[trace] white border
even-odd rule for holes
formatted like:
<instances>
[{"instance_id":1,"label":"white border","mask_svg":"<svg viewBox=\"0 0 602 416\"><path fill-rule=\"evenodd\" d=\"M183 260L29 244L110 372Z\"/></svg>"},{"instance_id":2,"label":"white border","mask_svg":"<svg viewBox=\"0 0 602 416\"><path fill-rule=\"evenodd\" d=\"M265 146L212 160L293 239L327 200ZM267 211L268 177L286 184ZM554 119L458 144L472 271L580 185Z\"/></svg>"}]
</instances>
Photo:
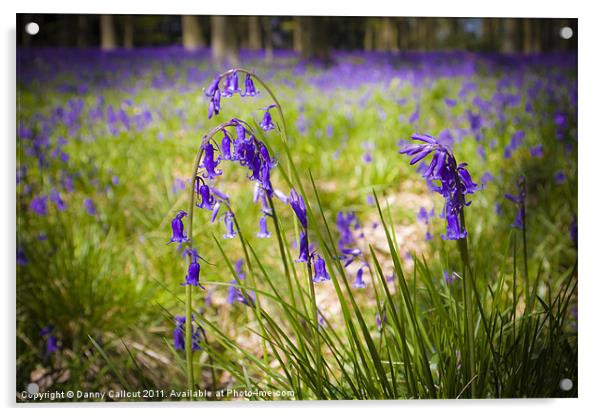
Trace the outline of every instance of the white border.
<instances>
[{"instance_id":1,"label":"white border","mask_svg":"<svg viewBox=\"0 0 602 416\"><path fill-rule=\"evenodd\" d=\"M582 278L579 289L579 400L545 400L390 402L281 403L264 405L254 403L236 404L228 403L196 405L195 414L230 415L235 412L266 415L277 414L298 415L319 412L340 412L346 415L363 414L373 408L385 413L465 415L505 415L525 411L550 414L591 414L598 403L601 369L599 355L601 346L599 310L601 291L600 263L596 259L602 246L600 199L602 136L598 123L602 106L600 43L600 15L594 1L540 1L508 0L491 2L463 0L443 1L407 1L394 3L380 0L366 2L327 2L323 0L306 0L299 2L256 0L199 1L151 0L140 1L106 0L102 1L48 0L4 0L1 5L2 37L1 90L4 94L0 121L5 134L1 141L2 202L0 208L4 223L0 264L4 264L3 283L2 360L0 386L3 406L8 406L11 414L15 411L48 415L77 413L106 414L107 408L92 405L63 408L52 406L14 408L14 339L15 189L14 173L15 143L15 12L87 13L190 14L347 15L369 16L392 15L408 16L503 17L575 17L579 19L579 220L580 274ZM151 415L185 411L170 404L136 404ZM131 406L122 405L110 406L112 413L124 414L131 411ZM192 405L182 404L186 408L192 409Z\"/></svg>"}]
</instances>

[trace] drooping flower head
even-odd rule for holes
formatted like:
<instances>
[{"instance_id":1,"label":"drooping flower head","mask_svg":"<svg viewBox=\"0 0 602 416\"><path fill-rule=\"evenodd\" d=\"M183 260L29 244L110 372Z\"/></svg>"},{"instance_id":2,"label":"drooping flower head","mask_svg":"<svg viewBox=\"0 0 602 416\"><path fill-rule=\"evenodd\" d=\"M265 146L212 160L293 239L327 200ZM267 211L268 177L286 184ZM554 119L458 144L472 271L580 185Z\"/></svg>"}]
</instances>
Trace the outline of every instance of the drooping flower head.
<instances>
[{"instance_id":1,"label":"drooping flower head","mask_svg":"<svg viewBox=\"0 0 602 416\"><path fill-rule=\"evenodd\" d=\"M182 218L189 214L184 211L180 211L172 221L171 225L172 227L172 237L168 243L168 244L174 242L178 243L182 243L188 241L188 239L184 230L184 226Z\"/></svg>"},{"instance_id":2,"label":"drooping flower head","mask_svg":"<svg viewBox=\"0 0 602 416\"><path fill-rule=\"evenodd\" d=\"M266 216L265 215L260 218L259 228L261 228L257 234L258 238L268 238L272 235L271 234L268 229L267 226Z\"/></svg>"},{"instance_id":3,"label":"drooping flower head","mask_svg":"<svg viewBox=\"0 0 602 416\"><path fill-rule=\"evenodd\" d=\"M245 92L241 95L248 96L254 96L258 94L258 92L256 89L252 79L251 75L247 73L245 79Z\"/></svg>"},{"instance_id":4,"label":"drooping flower head","mask_svg":"<svg viewBox=\"0 0 602 416\"><path fill-rule=\"evenodd\" d=\"M324 259L319 255L314 255L314 269L315 273L313 278L313 282L317 283L332 279L328 273L327 273Z\"/></svg>"},{"instance_id":5,"label":"drooping flower head","mask_svg":"<svg viewBox=\"0 0 602 416\"><path fill-rule=\"evenodd\" d=\"M221 170L216 171L215 169L219 163L219 160L215 160L214 155L214 148L211 143L207 142L203 147L204 155L202 165L206 172L205 177L209 179L213 179L217 176L221 176L222 172Z\"/></svg>"},{"instance_id":6,"label":"drooping flower head","mask_svg":"<svg viewBox=\"0 0 602 416\"><path fill-rule=\"evenodd\" d=\"M275 127L273 123L270 111L272 108L277 107L273 104L271 105L270 105L264 109L265 111L264 116L261 122L260 123L260 127L265 131L273 130Z\"/></svg>"},{"instance_id":7,"label":"drooping flower head","mask_svg":"<svg viewBox=\"0 0 602 416\"><path fill-rule=\"evenodd\" d=\"M290 196L290 204L294 211L301 225L306 230L308 226L306 209L304 201L302 196L297 193L295 189L291 189Z\"/></svg>"},{"instance_id":8,"label":"drooping flower head","mask_svg":"<svg viewBox=\"0 0 602 416\"><path fill-rule=\"evenodd\" d=\"M466 237L466 231L462 222L463 208L471 203L466 202L465 198L466 194L472 194L481 189L472 180L465 163L458 165L451 149L440 143L434 138L428 135L414 134L411 139L424 143L411 145L400 151L400 154L405 154L412 157L410 164L414 165L424 159L432 153L433 157L430 164L423 173L423 177L427 180L432 190L442 195L446 200L442 216L447 219L447 234L441 237L445 239L456 240ZM439 181L440 185L435 184L434 181Z\"/></svg>"}]
</instances>

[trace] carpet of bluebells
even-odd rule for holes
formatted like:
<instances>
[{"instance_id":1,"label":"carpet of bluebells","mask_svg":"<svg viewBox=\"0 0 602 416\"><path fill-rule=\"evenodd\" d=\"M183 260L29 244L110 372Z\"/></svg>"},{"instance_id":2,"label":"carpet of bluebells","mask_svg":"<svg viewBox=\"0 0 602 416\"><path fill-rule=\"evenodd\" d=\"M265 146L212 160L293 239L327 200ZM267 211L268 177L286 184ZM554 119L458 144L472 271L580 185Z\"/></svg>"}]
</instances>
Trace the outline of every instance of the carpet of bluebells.
<instances>
[{"instance_id":1,"label":"carpet of bluebells","mask_svg":"<svg viewBox=\"0 0 602 416\"><path fill-rule=\"evenodd\" d=\"M33 380L44 390L164 389L154 400L172 400L167 391L192 387L212 392L228 389L293 391L296 399L511 397L577 396L577 387L567 392L559 388L561 378L577 382L577 97L576 54L509 56L455 52L385 54L337 51L330 66L301 61L292 53L280 50L269 63L260 52L243 52L237 65L259 77L212 63L209 50L190 52L175 48L104 52L94 50L22 49L17 52L17 392ZM188 329L186 308L193 308ZM187 328L192 338L187 352Z\"/></svg>"}]
</instances>

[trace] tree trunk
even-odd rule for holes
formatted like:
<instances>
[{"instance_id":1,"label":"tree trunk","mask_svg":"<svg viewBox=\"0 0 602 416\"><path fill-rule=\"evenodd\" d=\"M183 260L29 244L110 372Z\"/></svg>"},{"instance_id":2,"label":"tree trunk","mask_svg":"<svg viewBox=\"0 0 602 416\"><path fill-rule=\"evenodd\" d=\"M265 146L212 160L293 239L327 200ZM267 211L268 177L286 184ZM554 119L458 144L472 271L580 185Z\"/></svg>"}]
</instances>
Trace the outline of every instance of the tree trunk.
<instances>
[{"instance_id":1,"label":"tree trunk","mask_svg":"<svg viewBox=\"0 0 602 416\"><path fill-rule=\"evenodd\" d=\"M87 32L88 26L87 19L85 15L78 15L77 22L77 48L83 48L87 47Z\"/></svg>"},{"instance_id":2,"label":"tree trunk","mask_svg":"<svg viewBox=\"0 0 602 416\"><path fill-rule=\"evenodd\" d=\"M186 50L194 50L200 47L204 46L200 22L199 21L198 16L185 15L181 16L182 36L182 44Z\"/></svg>"},{"instance_id":3,"label":"tree trunk","mask_svg":"<svg viewBox=\"0 0 602 416\"><path fill-rule=\"evenodd\" d=\"M116 40L114 24L114 20L112 15L100 15L100 26L101 48L103 50L111 50L115 49L116 45Z\"/></svg>"},{"instance_id":4,"label":"tree trunk","mask_svg":"<svg viewBox=\"0 0 602 416\"><path fill-rule=\"evenodd\" d=\"M328 29L327 27L328 21L326 17L305 17L301 19L302 25L301 57L304 59L314 59L326 63L330 61L330 51L328 39Z\"/></svg>"},{"instance_id":5,"label":"tree trunk","mask_svg":"<svg viewBox=\"0 0 602 416\"><path fill-rule=\"evenodd\" d=\"M366 18L365 22L364 45L364 50L367 51L372 51L374 48L374 23L373 19L369 18Z\"/></svg>"},{"instance_id":6,"label":"tree trunk","mask_svg":"<svg viewBox=\"0 0 602 416\"><path fill-rule=\"evenodd\" d=\"M502 24L502 28L501 51L504 53L515 53L517 49L518 31L519 29L518 20L514 18L504 18Z\"/></svg>"},{"instance_id":7,"label":"tree trunk","mask_svg":"<svg viewBox=\"0 0 602 416\"><path fill-rule=\"evenodd\" d=\"M238 61L236 42L236 37L232 20L233 18L229 16L211 16L211 38L212 56L216 61L221 62L228 60L230 64L235 65Z\"/></svg>"},{"instance_id":8,"label":"tree trunk","mask_svg":"<svg viewBox=\"0 0 602 416\"><path fill-rule=\"evenodd\" d=\"M123 28L123 46L127 49L133 48L134 44L134 24L132 15L124 15Z\"/></svg>"},{"instance_id":9,"label":"tree trunk","mask_svg":"<svg viewBox=\"0 0 602 416\"><path fill-rule=\"evenodd\" d=\"M263 17L261 20L263 31L264 39L265 59L268 63L272 62L273 58L273 49L272 30L271 17Z\"/></svg>"},{"instance_id":10,"label":"tree trunk","mask_svg":"<svg viewBox=\"0 0 602 416\"><path fill-rule=\"evenodd\" d=\"M261 34L261 30L260 21L258 16L249 16L248 19L249 41L249 49L254 50L261 50L261 41L262 39Z\"/></svg>"},{"instance_id":11,"label":"tree trunk","mask_svg":"<svg viewBox=\"0 0 602 416\"><path fill-rule=\"evenodd\" d=\"M297 17L293 17L293 49L297 54L302 52L302 23L303 17L295 16Z\"/></svg>"}]
</instances>

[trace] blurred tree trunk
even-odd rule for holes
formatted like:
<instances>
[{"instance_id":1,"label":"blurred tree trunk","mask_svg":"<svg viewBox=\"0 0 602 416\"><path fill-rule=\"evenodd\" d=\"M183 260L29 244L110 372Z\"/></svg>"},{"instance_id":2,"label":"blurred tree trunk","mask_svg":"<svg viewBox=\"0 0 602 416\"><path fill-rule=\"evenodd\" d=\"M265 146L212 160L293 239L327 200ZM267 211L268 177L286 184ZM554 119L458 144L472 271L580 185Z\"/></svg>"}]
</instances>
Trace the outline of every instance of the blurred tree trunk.
<instances>
[{"instance_id":1,"label":"blurred tree trunk","mask_svg":"<svg viewBox=\"0 0 602 416\"><path fill-rule=\"evenodd\" d=\"M328 39L327 17L304 17L301 21L302 34L301 37L301 57L304 59L315 59L325 63L330 62L330 51Z\"/></svg>"},{"instance_id":2,"label":"blurred tree trunk","mask_svg":"<svg viewBox=\"0 0 602 416\"><path fill-rule=\"evenodd\" d=\"M211 40L212 56L214 60L221 61L228 60L230 64L235 65L238 63L238 54L236 42L236 33L234 29L234 17L228 16L211 16Z\"/></svg>"},{"instance_id":3,"label":"blurred tree trunk","mask_svg":"<svg viewBox=\"0 0 602 416\"><path fill-rule=\"evenodd\" d=\"M381 20L380 40L380 46L379 50L396 52L399 51L399 48L397 32L397 27L395 23L391 17L386 17Z\"/></svg>"},{"instance_id":4,"label":"blurred tree trunk","mask_svg":"<svg viewBox=\"0 0 602 416\"><path fill-rule=\"evenodd\" d=\"M399 46L402 51L408 50L410 46L410 37L409 18L399 18L397 24L399 29L397 34L398 36L398 42Z\"/></svg>"},{"instance_id":5,"label":"blurred tree trunk","mask_svg":"<svg viewBox=\"0 0 602 416\"><path fill-rule=\"evenodd\" d=\"M182 38L182 44L186 50L194 50L200 47L204 47L204 38L203 40L201 25L198 16L186 15L181 16Z\"/></svg>"},{"instance_id":6,"label":"blurred tree trunk","mask_svg":"<svg viewBox=\"0 0 602 416\"><path fill-rule=\"evenodd\" d=\"M262 41L260 20L258 16L249 16L248 18L249 46L248 44L249 49L254 50L261 50Z\"/></svg>"},{"instance_id":7,"label":"blurred tree trunk","mask_svg":"<svg viewBox=\"0 0 602 416\"><path fill-rule=\"evenodd\" d=\"M77 48L85 48L87 45L87 35L88 25L87 20L85 15L78 15L77 22Z\"/></svg>"},{"instance_id":8,"label":"blurred tree trunk","mask_svg":"<svg viewBox=\"0 0 602 416\"><path fill-rule=\"evenodd\" d=\"M375 24L374 19L370 18L366 18L365 21L364 44L364 51L372 51L375 47L374 43L375 33Z\"/></svg>"},{"instance_id":9,"label":"blurred tree trunk","mask_svg":"<svg viewBox=\"0 0 602 416\"><path fill-rule=\"evenodd\" d=\"M519 35L519 23L518 19L512 18L505 18L502 22L502 29L501 33L502 37L501 50L504 53L514 53L517 51L517 47Z\"/></svg>"},{"instance_id":10,"label":"blurred tree trunk","mask_svg":"<svg viewBox=\"0 0 602 416\"><path fill-rule=\"evenodd\" d=\"M302 25L301 20L302 22L303 17L295 16L293 19L293 50L298 53L301 53L302 49Z\"/></svg>"},{"instance_id":11,"label":"blurred tree trunk","mask_svg":"<svg viewBox=\"0 0 602 416\"><path fill-rule=\"evenodd\" d=\"M264 38L265 58L268 63L273 61L273 51L272 28L272 22L271 17L267 16L261 19L263 31Z\"/></svg>"},{"instance_id":12,"label":"blurred tree trunk","mask_svg":"<svg viewBox=\"0 0 602 416\"><path fill-rule=\"evenodd\" d=\"M101 49L104 50L113 50L116 46L116 39L115 32L113 15L100 15L100 27Z\"/></svg>"},{"instance_id":13,"label":"blurred tree trunk","mask_svg":"<svg viewBox=\"0 0 602 416\"><path fill-rule=\"evenodd\" d=\"M123 40L123 44L126 49L131 49L134 45L134 24L132 15L125 15L124 17L123 26L124 30L123 35L124 39Z\"/></svg>"}]
</instances>

